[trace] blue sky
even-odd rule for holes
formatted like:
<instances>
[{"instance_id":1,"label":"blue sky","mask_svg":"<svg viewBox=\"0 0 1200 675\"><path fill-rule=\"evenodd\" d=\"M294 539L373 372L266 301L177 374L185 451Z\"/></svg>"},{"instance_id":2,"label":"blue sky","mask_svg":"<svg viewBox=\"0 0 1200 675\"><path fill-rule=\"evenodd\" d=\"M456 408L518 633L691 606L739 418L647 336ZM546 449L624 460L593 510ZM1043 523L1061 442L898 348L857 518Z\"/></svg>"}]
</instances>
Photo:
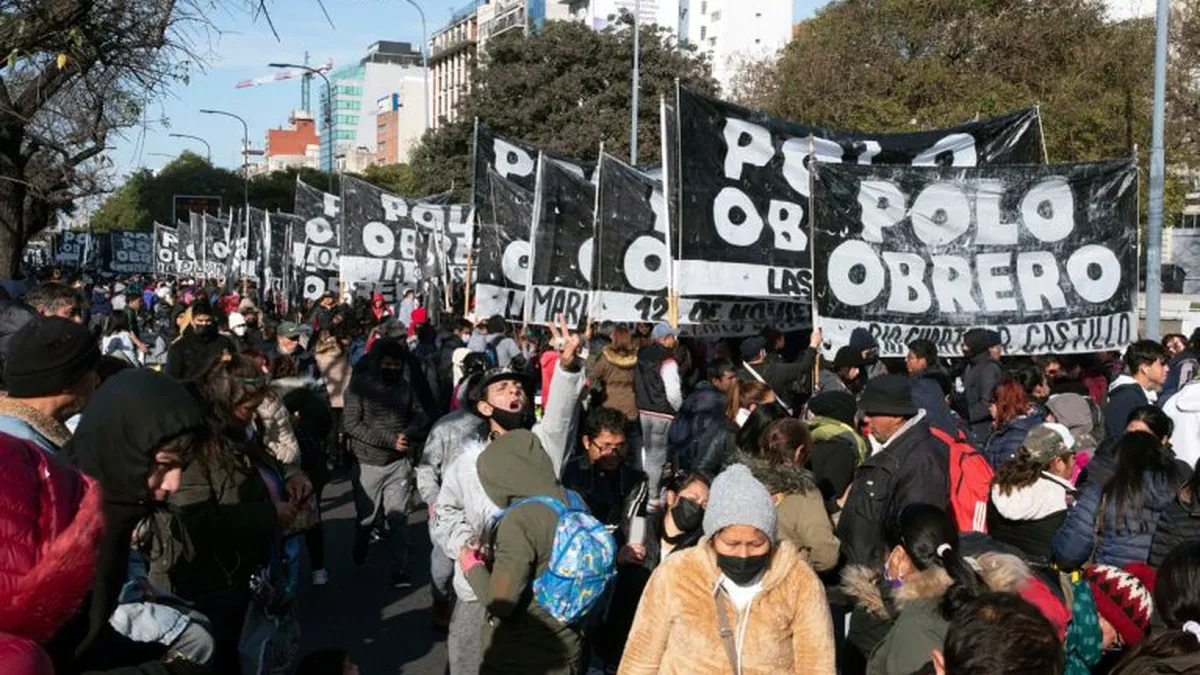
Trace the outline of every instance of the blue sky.
<instances>
[{"instance_id":1,"label":"blue sky","mask_svg":"<svg viewBox=\"0 0 1200 675\"><path fill-rule=\"evenodd\" d=\"M121 138L113 139L110 155L119 178L141 167L157 170L186 148L202 154L205 147L197 141L169 137L170 132L190 134L205 138L211 146L213 163L228 167L240 166L241 125L232 118L200 114L202 108L225 109L247 119L252 147L262 149L267 129L286 126L289 113L300 106L300 84L298 79L236 90L236 82L271 74L270 62L300 62L307 49L311 63L320 64L331 58L336 67L359 59L370 44L381 39L421 43L421 27L417 11L404 0L324 0L334 22L331 29L315 0L277 0L268 4L280 38L277 42L264 21L250 22L247 15L224 13L213 17L219 32L201 38L200 48L210 54L206 68L193 72L187 84L177 84L165 98L150 105L145 113L149 123L125 132ZM454 10L468 4L470 0L418 0L426 12L430 33L445 24ZM808 17L827 0L793 0L794 22ZM321 82L315 81L313 97L315 107Z\"/></svg>"}]
</instances>

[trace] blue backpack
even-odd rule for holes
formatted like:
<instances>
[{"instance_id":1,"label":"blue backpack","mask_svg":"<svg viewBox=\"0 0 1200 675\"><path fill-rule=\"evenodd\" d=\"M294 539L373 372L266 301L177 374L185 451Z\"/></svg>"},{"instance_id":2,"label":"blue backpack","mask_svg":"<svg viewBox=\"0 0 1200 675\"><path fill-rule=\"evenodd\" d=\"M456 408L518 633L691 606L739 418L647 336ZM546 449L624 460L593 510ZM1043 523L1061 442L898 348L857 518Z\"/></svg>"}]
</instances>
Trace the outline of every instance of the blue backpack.
<instances>
[{"instance_id":1,"label":"blue backpack","mask_svg":"<svg viewBox=\"0 0 1200 675\"><path fill-rule=\"evenodd\" d=\"M547 496L530 497L514 503L496 517L496 523L511 509L524 504L534 502L542 504L554 510L558 518L552 550L545 572L535 579L532 586L535 600L553 617L564 624L574 624L587 616L600 600L615 576L616 542L605 526L593 517L581 497L573 491L567 489L568 505Z\"/></svg>"}]
</instances>

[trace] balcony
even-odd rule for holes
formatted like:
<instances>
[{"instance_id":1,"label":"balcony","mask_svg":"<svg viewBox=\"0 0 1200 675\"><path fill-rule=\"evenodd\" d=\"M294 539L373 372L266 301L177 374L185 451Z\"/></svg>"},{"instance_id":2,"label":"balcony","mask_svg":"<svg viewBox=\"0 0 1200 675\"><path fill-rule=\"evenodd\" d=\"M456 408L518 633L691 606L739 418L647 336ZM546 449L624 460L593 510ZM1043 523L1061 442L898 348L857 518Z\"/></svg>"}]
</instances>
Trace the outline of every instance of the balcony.
<instances>
[{"instance_id":1,"label":"balcony","mask_svg":"<svg viewBox=\"0 0 1200 675\"><path fill-rule=\"evenodd\" d=\"M524 4L518 4L497 15L494 19L483 24L479 28L479 37L481 41L493 38L508 31L516 29L524 30L526 26L526 13Z\"/></svg>"},{"instance_id":2,"label":"balcony","mask_svg":"<svg viewBox=\"0 0 1200 675\"><path fill-rule=\"evenodd\" d=\"M473 50L477 42L474 37L469 37L456 40L451 42L434 45L431 51L428 64L432 67L441 62L468 50Z\"/></svg>"}]
</instances>

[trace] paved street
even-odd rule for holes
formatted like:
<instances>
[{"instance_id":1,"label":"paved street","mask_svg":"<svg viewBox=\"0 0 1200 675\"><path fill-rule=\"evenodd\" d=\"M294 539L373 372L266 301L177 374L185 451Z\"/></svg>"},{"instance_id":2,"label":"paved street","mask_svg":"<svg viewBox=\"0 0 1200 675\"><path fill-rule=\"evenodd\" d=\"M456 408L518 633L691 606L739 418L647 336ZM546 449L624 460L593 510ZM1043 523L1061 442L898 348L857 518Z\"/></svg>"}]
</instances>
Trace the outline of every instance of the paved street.
<instances>
[{"instance_id":1,"label":"paved street","mask_svg":"<svg viewBox=\"0 0 1200 675\"><path fill-rule=\"evenodd\" d=\"M433 631L430 625L430 600L428 568L430 546L424 513L415 513L409 529L412 552L410 571L416 586L406 591L392 588L389 582L388 555L382 544L373 545L366 565L360 568L353 564L350 553L353 540L354 508L348 479L340 478L324 488L324 498L327 563L331 582L323 588L311 588L306 565L303 580L305 587L301 594L302 640L304 652L331 646L348 648L364 675L393 675L397 673L420 675L440 675L445 672L446 656L444 636Z\"/></svg>"}]
</instances>

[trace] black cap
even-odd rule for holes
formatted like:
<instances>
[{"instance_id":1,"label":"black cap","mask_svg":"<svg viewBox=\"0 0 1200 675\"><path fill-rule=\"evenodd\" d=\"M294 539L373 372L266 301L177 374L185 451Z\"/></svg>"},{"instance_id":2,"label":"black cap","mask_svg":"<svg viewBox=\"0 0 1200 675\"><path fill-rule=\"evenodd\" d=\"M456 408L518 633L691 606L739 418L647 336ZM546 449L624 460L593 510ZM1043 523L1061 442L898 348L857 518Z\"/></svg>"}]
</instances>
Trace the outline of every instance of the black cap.
<instances>
[{"instance_id":1,"label":"black cap","mask_svg":"<svg viewBox=\"0 0 1200 675\"><path fill-rule=\"evenodd\" d=\"M70 320L57 317L44 317L29 322L12 336L7 355L5 378L9 394L16 398L31 398L58 394L69 389L89 372L95 370L101 357L97 342L87 328Z\"/></svg>"},{"instance_id":2,"label":"black cap","mask_svg":"<svg viewBox=\"0 0 1200 675\"><path fill-rule=\"evenodd\" d=\"M980 328L968 330L964 336L964 342L966 349L966 355L969 359L991 348L1002 344L1002 338L999 332L992 330Z\"/></svg>"},{"instance_id":3,"label":"black cap","mask_svg":"<svg viewBox=\"0 0 1200 675\"><path fill-rule=\"evenodd\" d=\"M744 360L750 360L756 358L760 352L764 350L766 346L766 341L763 337L754 336L744 340L741 345L741 353Z\"/></svg>"},{"instance_id":4,"label":"black cap","mask_svg":"<svg viewBox=\"0 0 1200 675\"><path fill-rule=\"evenodd\" d=\"M854 367L862 368L863 364L861 352L858 348L850 346L843 346L837 351L833 365L834 369Z\"/></svg>"},{"instance_id":5,"label":"black cap","mask_svg":"<svg viewBox=\"0 0 1200 675\"><path fill-rule=\"evenodd\" d=\"M495 367L486 371L481 377L477 378L470 394L471 398L476 401L484 400L487 387L494 383L506 380L514 380L524 385L527 379L519 372L509 367Z\"/></svg>"},{"instance_id":6,"label":"black cap","mask_svg":"<svg viewBox=\"0 0 1200 675\"><path fill-rule=\"evenodd\" d=\"M919 413L913 401L911 380L901 375L885 375L870 380L864 389L858 403L859 410L866 415L882 415L902 417L912 417Z\"/></svg>"}]
</instances>

